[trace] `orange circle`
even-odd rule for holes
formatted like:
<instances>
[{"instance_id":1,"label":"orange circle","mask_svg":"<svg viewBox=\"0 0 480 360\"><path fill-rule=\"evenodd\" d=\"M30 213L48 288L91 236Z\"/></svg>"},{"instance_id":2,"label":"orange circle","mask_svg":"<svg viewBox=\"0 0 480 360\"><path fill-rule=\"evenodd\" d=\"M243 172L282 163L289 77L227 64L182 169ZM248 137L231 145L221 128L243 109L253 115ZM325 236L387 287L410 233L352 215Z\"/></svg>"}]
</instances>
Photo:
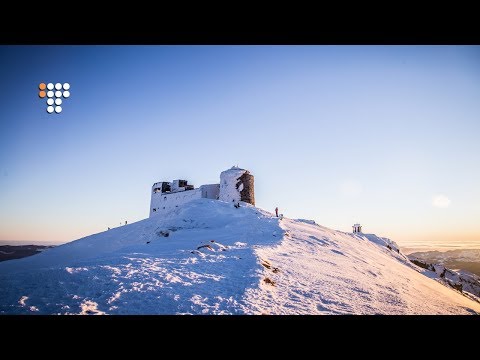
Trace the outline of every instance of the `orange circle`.
<instances>
[{"instance_id":1,"label":"orange circle","mask_svg":"<svg viewBox=\"0 0 480 360\"><path fill-rule=\"evenodd\" d=\"M46 88L46 84L44 83L40 83L39 86L40 91L41 90L45 90Z\"/></svg>"},{"instance_id":2,"label":"orange circle","mask_svg":"<svg viewBox=\"0 0 480 360\"><path fill-rule=\"evenodd\" d=\"M46 96L46 92L42 90L42 91L39 92L39 96L40 98L44 98Z\"/></svg>"}]
</instances>

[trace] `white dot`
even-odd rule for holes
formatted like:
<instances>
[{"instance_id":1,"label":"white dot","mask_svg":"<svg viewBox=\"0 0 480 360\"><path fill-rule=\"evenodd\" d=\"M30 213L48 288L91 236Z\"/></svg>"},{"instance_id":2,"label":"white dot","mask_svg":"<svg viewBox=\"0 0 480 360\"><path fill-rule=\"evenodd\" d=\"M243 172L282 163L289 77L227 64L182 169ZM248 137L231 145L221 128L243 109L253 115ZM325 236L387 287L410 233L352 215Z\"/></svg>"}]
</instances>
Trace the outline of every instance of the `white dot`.
<instances>
[{"instance_id":1,"label":"white dot","mask_svg":"<svg viewBox=\"0 0 480 360\"><path fill-rule=\"evenodd\" d=\"M47 88L49 90L53 90L54 86L53 83L48 83Z\"/></svg>"},{"instance_id":2,"label":"white dot","mask_svg":"<svg viewBox=\"0 0 480 360\"><path fill-rule=\"evenodd\" d=\"M64 91L63 93L63 97L66 98L68 98L70 96L70 92L68 91Z\"/></svg>"},{"instance_id":3,"label":"white dot","mask_svg":"<svg viewBox=\"0 0 480 360\"><path fill-rule=\"evenodd\" d=\"M52 113L54 110L53 106L48 106L47 108L47 112L50 113Z\"/></svg>"},{"instance_id":4,"label":"white dot","mask_svg":"<svg viewBox=\"0 0 480 360\"><path fill-rule=\"evenodd\" d=\"M58 113L60 113L62 111L62 107L60 106L56 106L55 108L55 112Z\"/></svg>"},{"instance_id":5,"label":"white dot","mask_svg":"<svg viewBox=\"0 0 480 360\"><path fill-rule=\"evenodd\" d=\"M68 83L64 83L63 86L64 91L65 90L69 90L70 86L70 84Z\"/></svg>"},{"instance_id":6,"label":"white dot","mask_svg":"<svg viewBox=\"0 0 480 360\"><path fill-rule=\"evenodd\" d=\"M54 92L52 91L48 91L47 93L47 97L51 98L52 97L54 96Z\"/></svg>"},{"instance_id":7,"label":"white dot","mask_svg":"<svg viewBox=\"0 0 480 360\"><path fill-rule=\"evenodd\" d=\"M47 100L47 104L49 105L53 105L54 101L52 98L48 98Z\"/></svg>"},{"instance_id":8,"label":"white dot","mask_svg":"<svg viewBox=\"0 0 480 360\"><path fill-rule=\"evenodd\" d=\"M59 90L63 87L62 86L60 83L56 83L55 85L55 89L58 90Z\"/></svg>"},{"instance_id":9,"label":"white dot","mask_svg":"<svg viewBox=\"0 0 480 360\"><path fill-rule=\"evenodd\" d=\"M55 101L56 106L57 105L61 105L62 103L62 99L61 98L57 98Z\"/></svg>"},{"instance_id":10,"label":"white dot","mask_svg":"<svg viewBox=\"0 0 480 360\"><path fill-rule=\"evenodd\" d=\"M56 91L55 93L55 97L59 98L60 97L62 96L62 92L60 91Z\"/></svg>"}]
</instances>

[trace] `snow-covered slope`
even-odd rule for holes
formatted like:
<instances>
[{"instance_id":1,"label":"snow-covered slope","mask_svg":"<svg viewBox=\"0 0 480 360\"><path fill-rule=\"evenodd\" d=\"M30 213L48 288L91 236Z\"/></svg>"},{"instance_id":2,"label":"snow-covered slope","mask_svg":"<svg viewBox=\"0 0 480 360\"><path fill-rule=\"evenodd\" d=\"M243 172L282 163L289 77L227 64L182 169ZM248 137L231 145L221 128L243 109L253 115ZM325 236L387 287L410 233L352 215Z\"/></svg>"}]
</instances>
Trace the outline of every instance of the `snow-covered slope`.
<instances>
[{"instance_id":1,"label":"snow-covered slope","mask_svg":"<svg viewBox=\"0 0 480 360\"><path fill-rule=\"evenodd\" d=\"M46 251L31 257L0 263L0 313L62 314L207 314L480 314L480 304L422 274L424 270L412 264L390 240L372 235L352 234L331 230L307 220L278 219L270 213L246 204L237 209L232 204L200 198L164 217L154 217L87 237Z\"/></svg>"}]
</instances>

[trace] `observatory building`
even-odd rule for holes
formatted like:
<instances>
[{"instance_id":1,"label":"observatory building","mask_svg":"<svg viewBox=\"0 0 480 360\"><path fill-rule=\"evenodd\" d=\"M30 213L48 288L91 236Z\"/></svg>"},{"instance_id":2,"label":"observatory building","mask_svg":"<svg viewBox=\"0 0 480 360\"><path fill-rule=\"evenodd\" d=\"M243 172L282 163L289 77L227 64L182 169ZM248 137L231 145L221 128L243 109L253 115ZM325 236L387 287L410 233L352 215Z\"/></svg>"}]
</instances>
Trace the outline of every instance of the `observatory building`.
<instances>
[{"instance_id":1,"label":"observatory building","mask_svg":"<svg viewBox=\"0 0 480 360\"><path fill-rule=\"evenodd\" d=\"M213 199L226 202L231 202L235 204L243 202L255 205L254 190L254 176L247 170L234 166L231 168L220 173L220 184L212 184L202 185L196 188L185 180L176 179L171 182L162 181L154 183L152 187L150 210L150 217L156 215L165 214L195 199L204 198Z\"/></svg>"}]
</instances>

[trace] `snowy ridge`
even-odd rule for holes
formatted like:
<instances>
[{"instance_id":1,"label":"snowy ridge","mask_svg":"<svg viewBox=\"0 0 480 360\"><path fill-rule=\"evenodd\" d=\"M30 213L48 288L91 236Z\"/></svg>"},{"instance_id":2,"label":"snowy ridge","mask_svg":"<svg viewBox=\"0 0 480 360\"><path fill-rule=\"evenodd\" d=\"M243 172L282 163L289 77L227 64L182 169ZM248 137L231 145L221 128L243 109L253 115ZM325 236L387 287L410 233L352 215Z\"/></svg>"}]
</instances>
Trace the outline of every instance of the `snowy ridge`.
<instances>
[{"instance_id":1,"label":"snowy ridge","mask_svg":"<svg viewBox=\"0 0 480 360\"><path fill-rule=\"evenodd\" d=\"M198 199L166 216L154 217L87 237L43 252L35 256L0 263L0 313L28 314L471 314L480 313L480 304L426 276L400 252L393 241L370 234L353 234L332 230L307 220L278 219L268 212L244 203L237 209L232 204L208 199Z\"/></svg>"},{"instance_id":2,"label":"snowy ridge","mask_svg":"<svg viewBox=\"0 0 480 360\"><path fill-rule=\"evenodd\" d=\"M451 287L460 291L465 295L480 303L480 277L466 271L455 271L447 268L441 264L432 264L420 259L410 256L409 257L410 261L419 267L419 271L424 273L425 275L438 281L441 283Z\"/></svg>"},{"instance_id":3,"label":"snowy ridge","mask_svg":"<svg viewBox=\"0 0 480 360\"><path fill-rule=\"evenodd\" d=\"M272 266L278 266L280 270L277 274L267 274L276 285L248 291L252 302L258 312L274 314L447 314L479 313L480 305L420 274L417 267L409 262L408 258L400 252L393 241L370 234L351 234L336 231L317 225L287 219L282 221L281 225L286 231L285 239L277 247L267 247L257 250L259 257L268 260Z\"/></svg>"}]
</instances>

